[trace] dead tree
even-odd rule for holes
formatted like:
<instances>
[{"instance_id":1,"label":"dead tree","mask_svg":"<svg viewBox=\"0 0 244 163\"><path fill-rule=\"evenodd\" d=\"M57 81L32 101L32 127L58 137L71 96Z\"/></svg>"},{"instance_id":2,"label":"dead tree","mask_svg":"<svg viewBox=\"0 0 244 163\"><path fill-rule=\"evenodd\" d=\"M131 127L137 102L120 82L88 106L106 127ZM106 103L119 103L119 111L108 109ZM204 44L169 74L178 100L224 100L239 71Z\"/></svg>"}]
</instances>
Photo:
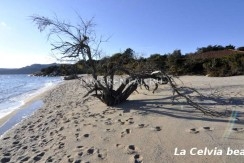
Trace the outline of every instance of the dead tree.
<instances>
[{"instance_id":1,"label":"dead tree","mask_svg":"<svg viewBox=\"0 0 244 163\"><path fill-rule=\"evenodd\" d=\"M100 56L99 46L103 42L102 38L97 41L95 35L93 20L85 21L80 17L80 24L76 25L76 26L64 21L60 21L58 18L50 19L46 17L36 16L31 16L32 20L37 24L38 28L41 32L48 28L50 29L48 37L52 36L59 40L52 44L53 48L52 50L61 52L63 58L77 58L81 57L85 62L87 67L91 68L91 74L93 81L88 82L82 79L85 84L84 87L88 90L86 96L84 97L93 96L99 99L104 103L109 106L113 106L121 103L127 100L127 99L133 92L137 90L138 86L143 86L149 90L150 86L146 81L148 79L154 79L154 87L153 92L157 89L159 84L169 84L174 92L175 93L186 100L188 104L192 106L196 109L207 115L218 116L223 116L227 114L214 111L208 108L203 107L193 101L190 96L188 96L183 93L185 89L190 89L195 92L198 91L192 88L182 87L178 87L173 78L162 71L159 73L152 73L156 69L147 70L143 69L139 72L135 72L132 70L124 67L123 61L118 61L115 63L106 63L106 65L101 65L94 59ZM120 85L115 88L115 76L117 72L121 72L127 75L124 81ZM102 77L98 77L98 69L102 67L106 69L105 73Z\"/></svg>"}]
</instances>

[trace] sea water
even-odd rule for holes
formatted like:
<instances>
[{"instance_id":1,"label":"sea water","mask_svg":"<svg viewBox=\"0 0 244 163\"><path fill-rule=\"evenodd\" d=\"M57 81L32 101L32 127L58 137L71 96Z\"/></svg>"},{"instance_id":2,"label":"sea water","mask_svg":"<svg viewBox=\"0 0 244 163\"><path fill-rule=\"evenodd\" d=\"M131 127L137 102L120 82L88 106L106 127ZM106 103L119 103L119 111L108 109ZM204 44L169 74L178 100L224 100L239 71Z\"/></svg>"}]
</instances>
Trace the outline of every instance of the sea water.
<instances>
[{"instance_id":1,"label":"sea water","mask_svg":"<svg viewBox=\"0 0 244 163\"><path fill-rule=\"evenodd\" d=\"M37 94L41 91L61 82L63 78L59 77L38 77L26 75L0 75L0 118L1 118L7 115L17 109L24 104L24 101L28 98Z\"/></svg>"}]
</instances>

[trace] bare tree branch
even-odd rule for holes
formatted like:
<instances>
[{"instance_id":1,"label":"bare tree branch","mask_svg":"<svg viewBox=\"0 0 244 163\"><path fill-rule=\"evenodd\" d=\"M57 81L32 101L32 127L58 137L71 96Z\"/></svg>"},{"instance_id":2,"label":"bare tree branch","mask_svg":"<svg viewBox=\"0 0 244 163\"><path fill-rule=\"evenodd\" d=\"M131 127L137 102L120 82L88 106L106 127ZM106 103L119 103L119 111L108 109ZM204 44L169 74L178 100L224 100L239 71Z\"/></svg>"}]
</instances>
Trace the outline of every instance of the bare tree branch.
<instances>
[{"instance_id":1,"label":"bare tree branch","mask_svg":"<svg viewBox=\"0 0 244 163\"><path fill-rule=\"evenodd\" d=\"M97 41L94 29L95 24L93 22L93 18L87 21L83 20L78 14L80 24L74 25L64 21L60 21L56 16L53 20L46 17L38 16L32 16L31 18L41 32L49 28L48 38L53 37L58 38L57 42L52 44L52 50L60 52L63 55L62 58L77 58L82 57L84 61L85 66L91 69L91 73L93 81L91 82L87 82L83 79L81 79L84 84L83 86L88 90L84 97L85 98L92 96L97 98L107 105L110 106L116 105L126 101L129 96L135 91L137 91L138 86L142 86L148 90L150 90L150 84L146 83L147 79L154 79L154 85L153 94L158 88L159 84L169 84L172 89L174 95L183 98L186 102L197 110L207 115L214 116L225 116L228 114L218 112L202 106L193 100L193 97L184 93L186 91L191 91L203 97L196 89L188 87L179 87L171 76L163 72L163 70L154 72L157 69L152 65L148 65L146 66L138 62L134 63L144 67L139 72L125 67L125 63L128 62L128 58L123 57L113 62L109 60L101 66L95 58L100 58L100 47L101 43L105 42L102 37ZM115 75L120 72L129 76L115 88ZM98 72L99 68L105 69L105 73L102 77L98 78Z\"/></svg>"}]
</instances>

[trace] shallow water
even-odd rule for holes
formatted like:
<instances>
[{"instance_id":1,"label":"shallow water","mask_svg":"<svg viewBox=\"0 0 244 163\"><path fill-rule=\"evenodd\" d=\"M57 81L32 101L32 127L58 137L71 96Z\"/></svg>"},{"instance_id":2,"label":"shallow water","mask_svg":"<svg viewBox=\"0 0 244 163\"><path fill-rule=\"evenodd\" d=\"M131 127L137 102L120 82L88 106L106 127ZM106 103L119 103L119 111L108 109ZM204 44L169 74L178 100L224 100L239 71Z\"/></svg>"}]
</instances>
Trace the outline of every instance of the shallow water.
<instances>
[{"instance_id":1,"label":"shallow water","mask_svg":"<svg viewBox=\"0 0 244 163\"><path fill-rule=\"evenodd\" d=\"M31 115L38 109L43 105L43 101L41 100L37 100L39 101L36 101L32 103L28 106L24 108L19 110L16 114L9 119L1 126L0 127L0 136L4 134L6 131L10 129L14 126L20 122L24 119Z\"/></svg>"},{"instance_id":2,"label":"shallow water","mask_svg":"<svg viewBox=\"0 0 244 163\"><path fill-rule=\"evenodd\" d=\"M42 89L49 88L49 87L62 81L63 80L59 77L37 77L25 75L0 75L0 118L4 117L5 116L10 113L24 104L24 100L36 94L42 90Z\"/></svg>"}]
</instances>

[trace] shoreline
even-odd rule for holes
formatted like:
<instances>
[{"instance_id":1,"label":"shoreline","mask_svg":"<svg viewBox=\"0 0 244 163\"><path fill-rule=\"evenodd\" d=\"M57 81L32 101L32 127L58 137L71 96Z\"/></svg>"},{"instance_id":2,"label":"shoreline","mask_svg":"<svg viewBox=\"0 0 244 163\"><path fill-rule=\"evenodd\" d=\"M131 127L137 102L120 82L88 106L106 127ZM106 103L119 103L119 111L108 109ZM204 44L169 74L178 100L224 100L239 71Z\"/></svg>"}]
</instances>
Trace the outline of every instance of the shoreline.
<instances>
[{"instance_id":1,"label":"shoreline","mask_svg":"<svg viewBox=\"0 0 244 163\"><path fill-rule=\"evenodd\" d=\"M13 111L1 118L0 119L0 128L9 120L14 116L16 116L18 113L19 112L23 110L28 109L34 102L40 100L41 102L43 98L51 91L55 89L61 84L65 81L62 81L62 82L55 84L47 88L44 88L46 87L40 89L32 94L28 97L23 100L23 105L19 106L18 108L13 110ZM43 106L41 106L37 109L39 109ZM26 118L28 118L27 116Z\"/></svg>"},{"instance_id":2,"label":"shoreline","mask_svg":"<svg viewBox=\"0 0 244 163\"><path fill-rule=\"evenodd\" d=\"M115 107L108 107L95 98L92 99L83 104L82 95L86 94L78 80L73 80L64 82L47 93L42 98L44 105L28 118L23 121L5 134L0 140L0 160L9 160L9 162L100 162L102 163L113 162L121 163L128 162L167 162L171 163L186 162L241 162L244 155L235 155L227 149L238 150L240 154L243 149L244 123L244 114L237 115L239 120L234 122L228 118L209 117L195 111L193 108L182 102L174 104L171 101L172 93L168 86L162 86L153 94L143 89L138 89L139 93L132 94L128 101ZM209 93L208 84L210 83L215 88L224 88L223 93L223 98L231 96L235 103L225 106L219 105L218 108L224 110L228 107L242 113L244 104L244 83L242 83L244 76L233 78L217 79L205 77L187 76L179 77L183 82L188 84L197 88L202 88L203 93ZM211 104L206 103L207 106Z\"/></svg>"},{"instance_id":3,"label":"shoreline","mask_svg":"<svg viewBox=\"0 0 244 163\"><path fill-rule=\"evenodd\" d=\"M41 100L36 100L38 101L33 101L31 104L24 108L19 110L12 116L0 126L0 137L4 136L4 134L10 130L10 129L15 128L13 127L19 124L19 123L33 114L34 114L35 111L39 109L43 106L43 101Z\"/></svg>"}]
</instances>

